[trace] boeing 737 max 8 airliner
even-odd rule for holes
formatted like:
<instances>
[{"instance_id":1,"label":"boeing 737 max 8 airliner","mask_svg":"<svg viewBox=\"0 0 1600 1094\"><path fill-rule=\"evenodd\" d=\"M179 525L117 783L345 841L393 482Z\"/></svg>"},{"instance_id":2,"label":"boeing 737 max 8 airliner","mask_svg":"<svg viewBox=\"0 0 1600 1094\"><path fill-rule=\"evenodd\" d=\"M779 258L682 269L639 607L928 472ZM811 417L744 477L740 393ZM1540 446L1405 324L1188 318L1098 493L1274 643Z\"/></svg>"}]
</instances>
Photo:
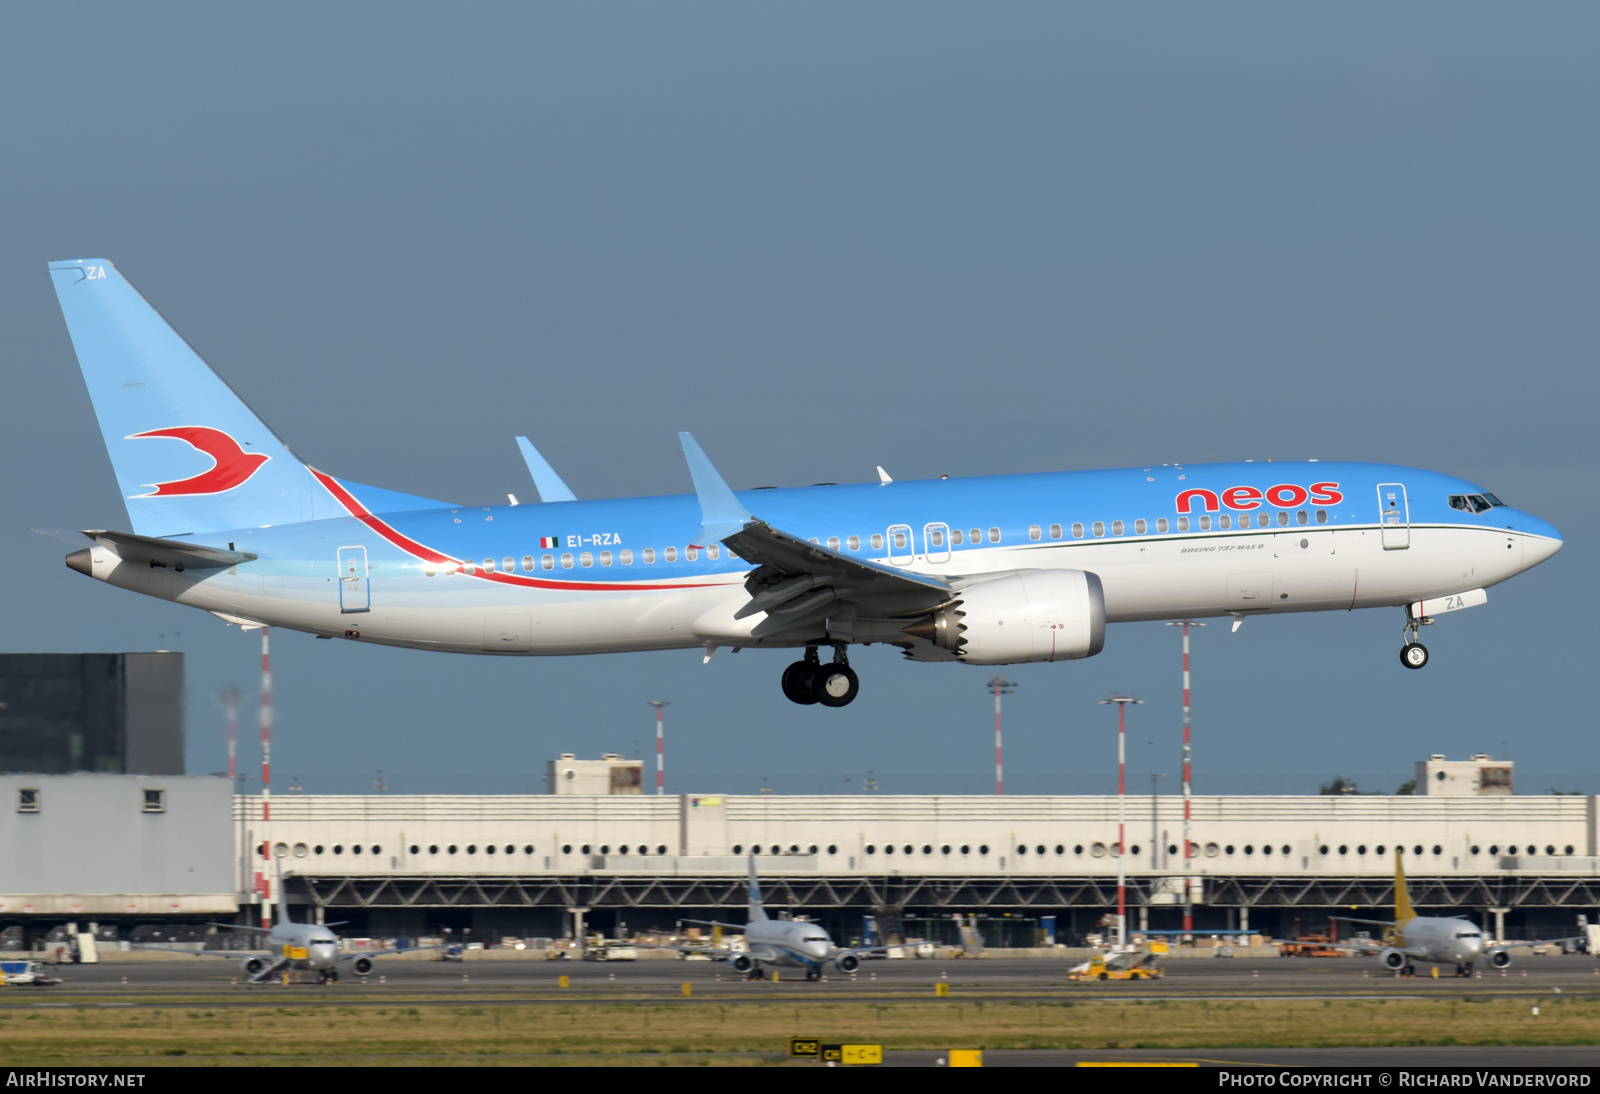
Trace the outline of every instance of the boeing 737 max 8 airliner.
<instances>
[{"instance_id":1,"label":"boeing 737 max 8 airliner","mask_svg":"<svg viewBox=\"0 0 1600 1094\"><path fill-rule=\"evenodd\" d=\"M326 637L461 653L544 655L694 648L784 647L805 651L783 674L783 691L793 702L845 706L860 688L846 657L850 644L893 643L911 659L988 665L1087 658L1101 651L1107 622L1217 617L1397 606L1406 614L1402 663L1415 670L1428 662L1417 629L1439 614L1484 603L1487 588L1548 559L1562 547L1558 530L1472 483L1430 471L1363 463L1235 463L894 482L732 492L691 436L680 434L695 495L577 501L527 442L520 441L545 502L478 508L353 483L302 464L105 259L51 263L50 272L130 517L132 531L88 530L92 544L67 556L72 569L119 587L203 609L234 625L289 627Z\"/></svg>"}]
</instances>

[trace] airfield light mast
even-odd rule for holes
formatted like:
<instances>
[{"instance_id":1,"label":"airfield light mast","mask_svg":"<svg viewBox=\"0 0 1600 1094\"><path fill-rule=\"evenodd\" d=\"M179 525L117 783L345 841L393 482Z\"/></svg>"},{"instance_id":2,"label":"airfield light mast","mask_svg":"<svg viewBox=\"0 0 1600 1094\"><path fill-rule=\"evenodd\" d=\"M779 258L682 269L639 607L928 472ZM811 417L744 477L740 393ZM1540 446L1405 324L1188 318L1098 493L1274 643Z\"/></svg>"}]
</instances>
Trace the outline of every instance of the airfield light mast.
<instances>
[{"instance_id":1,"label":"airfield light mast","mask_svg":"<svg viewBox=\"0 0 1600 1094\"><path fill-rule=\"evenodd\" d=\"M263 826L261 847L264 863L260 877L259 890L262 896L262 925L269 929L273 926L271 908L274 895L281 899L281 894L274 894L272 888L273 882L269 867L272 862L272 844L270 838L270 749L273 720L272 687L268 627L262 627L261 665L262 675L259 720L262 748L262 816Z\"/></svg>"},{"instance_id":2,"label":"airfield light mast","mask_svg":"<svg viewBox=\"0 0 1600 1094\"><path fill-rule=\"evenodd\" d=\"M657 795L664 795L664 746L663 723L663 707L670 705L670 701L652 700L647 703L655 709L656 754Z\"/></svg>"},{"instance_id":3,"label":"airfield light mast","mask_svg":"<svg viewBox=\"0 0 1600 1094\"><path fill-rule=\"evenodd\" d=\"M1126 862L1127 848L1125 835L1125 715L1127 706L1144 702L1136 698L1118 695L1100 701L1102 705L1116 705L1118 713L1118 830L1117 851L1118 865L1116 933L1116 946L1119 951L1124 950L1127 944L1126 929Z\"/></svg>"},{"instance_id":4,"label":"airfield light mast","mask_svg":"<svg viewBox=\"0 0 1600 1094\"><path fill-rule=\"evenodd\" d=\"M1191 693L1189 628L1206 626L1203 622L1185 619L1180 621L1168 622L1166 626L1180 626L1182 630L1182 679L1183 707L1182 790L1184 810L1183 825L1183 866L1184 870L1183 915L1184 942L1193 943L1193 897L1192 892L1193 844L1191 838L1192 808L1191 781Z\"/></svg>"},{"instance_id":5,"label":"airfield light mast","mask_svg":"<svg viewBox=\"0 0 1600 1094\"><path fill-rule=\"evenodd\" d=\"M1018 685L1002 675L994 675L987 683L994 696L995 719L996 791L997 796L1003 796L1002 729L1002 702L1001 695L1013 692Z\"/></svg>"},{"instance_id":6,"label":"airfield light mast","mask_svg":"<svg viewBox=\"0 0 1600 1094\"><path fill-rule=\"evenodd\" d=\"M230 685L222 690L221 697L226 709L228 772L231 787L237 791L236 755L237 751L237 711L238 689Z\"/></svg>"}]
</instances>

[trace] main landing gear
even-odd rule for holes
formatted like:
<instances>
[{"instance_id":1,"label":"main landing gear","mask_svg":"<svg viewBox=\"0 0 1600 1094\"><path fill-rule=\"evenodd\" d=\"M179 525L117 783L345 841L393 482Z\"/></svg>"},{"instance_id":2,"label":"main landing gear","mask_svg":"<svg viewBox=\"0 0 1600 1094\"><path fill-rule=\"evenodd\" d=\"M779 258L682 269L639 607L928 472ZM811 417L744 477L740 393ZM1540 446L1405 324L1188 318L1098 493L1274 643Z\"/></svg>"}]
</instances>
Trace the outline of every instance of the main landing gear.
<instances>
[{"instance_id":1,"label":"main landing gear","mask_svg":"<svg viewBox=\"0 0 1600 1094\"><path fill-rule=\"evenodd\" d=\"M1400 653L1401 663L1409 669L1421 669L1428 664L1430 657L1428 649L1418 641L1418 633L1421 626L1432 623L1431 619L1426 617L1419 619L1411 616L1408 608L1405 629L1406 638Z\"/></svg>"},{"instance_id":2,"label":"main landing gear","mask_svg":"<svg viewBox=\"0 0 1600 1094\"><path fill-rule=\"evenodd\" d=\"M817 646L807 647L804 659L793 663L786 668L782 676L782 689L785 696L793 702L804 705L819 704L830 707L842 707L853 701L859 693L859 679L848 664L845 645L835 645L833 661L825 666L820 662Z\"/></svg>"},{"instance_id":3,"label":"main landing gear","mask_svg":"<svg viewBox=\"0 0 1600 1094\"><path fill-rule=\"evenodd\" d=\"M1455 975L1459 978L1472 978L1474 970L1473 963L1467 962L1458 965Z\"/></svg>"}]
</instances>

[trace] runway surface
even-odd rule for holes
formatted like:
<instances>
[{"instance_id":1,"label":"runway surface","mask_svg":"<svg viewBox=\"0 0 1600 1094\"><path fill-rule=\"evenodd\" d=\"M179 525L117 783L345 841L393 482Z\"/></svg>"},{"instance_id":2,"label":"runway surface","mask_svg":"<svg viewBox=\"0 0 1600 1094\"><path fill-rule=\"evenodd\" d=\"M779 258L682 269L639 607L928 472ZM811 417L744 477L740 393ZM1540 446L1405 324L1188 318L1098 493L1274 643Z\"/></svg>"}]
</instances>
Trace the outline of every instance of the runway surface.
<instances>
[{"instance_id":1,"label":"runway surface","mask_svg":"<svg viewBox=\"0 0 1600 1094\"><path fill-rule=\"evenodd\" d=\"M361 978L346 971L338 984L322 986L304 972L301 983L248 986L236 960L199 957L140 963L60 966L63 985L44 989L12 988L0 996L0 1007L81 1000L103 1003L125 998L156 1003L166 996L241 1002L291 993L297 1002L391 1000L398 994L424 1001L454 1002L468 996L511 1002L617 1002L682 995L682 984L689 983L694 997L757 1000L780 995L786 1003L809 996L828 999L932 996L936 983L947 983L951 992L991 998L1052 996L1186 999L1411 997L1600 994L1600 961L1580 955L1527 958L1505 972L1487 971L1471 979L1392 976L1372 962L1356 959L1185 959L1168 961L1163 980L1142 982L1072 983L1066 978L1073 962L1055 959L869 961L854 976L834 973L819 983L804 983L798 969L777 969L778 981L747 981L721 963L662 960L615 962L500 960L479 957L460 962L379 959L371 974ZM563 974L571 985L563 991L556 985Z\"/></svg>"}]
</instances>

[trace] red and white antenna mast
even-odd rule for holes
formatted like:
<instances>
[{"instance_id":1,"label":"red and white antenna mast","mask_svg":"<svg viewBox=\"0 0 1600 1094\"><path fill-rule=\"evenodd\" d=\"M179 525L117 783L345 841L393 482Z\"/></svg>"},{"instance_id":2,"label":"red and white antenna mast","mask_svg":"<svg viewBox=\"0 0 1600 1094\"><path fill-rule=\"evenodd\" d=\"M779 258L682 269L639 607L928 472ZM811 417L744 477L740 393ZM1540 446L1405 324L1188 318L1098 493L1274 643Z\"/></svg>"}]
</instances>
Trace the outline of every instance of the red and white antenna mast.
<instances>
[{"instance_id":1,"label":"red and white antenna mast","mask_svg":"<svg viewBox=\"0 0 1600 1094\"><path fill-rule=\"evenodd\" d=\"M656 754L657 795L664 795L664 750L663 707L671 705L670 701L652 700L647 703L655 709Z\"/></svg>"},{"instance_id":2,"label":"red and white antenna mast","mask_svg":"<svg viewBox=\"0 0 1600 1094\"><path fill-rule=\"evenodd\" d=\"M1193 843L1191 837L1192 813L1191 778L1191 693L1189 628L1205 626L1203 622L1187 620L1168 622L1166 626L1180 626L1182 630L1182 771L1184 867L1184 896L1183 919L1184 941L1192 943L1193 921L1192 877Z\"/></svg>"},{"instance_id":3,"label":"red and white antenna mast","mask_svg":"<svg viewBox=\"0 0 1600 1094\"><path fill-rule=\"evenodd\" d=\"M1018 685L1002 675L997 675L990 678L987 685L994 695L996 792L997 796L1003 796L1002 710L1002 695L1012 693Z\"/></svg>"}]
</instances>

